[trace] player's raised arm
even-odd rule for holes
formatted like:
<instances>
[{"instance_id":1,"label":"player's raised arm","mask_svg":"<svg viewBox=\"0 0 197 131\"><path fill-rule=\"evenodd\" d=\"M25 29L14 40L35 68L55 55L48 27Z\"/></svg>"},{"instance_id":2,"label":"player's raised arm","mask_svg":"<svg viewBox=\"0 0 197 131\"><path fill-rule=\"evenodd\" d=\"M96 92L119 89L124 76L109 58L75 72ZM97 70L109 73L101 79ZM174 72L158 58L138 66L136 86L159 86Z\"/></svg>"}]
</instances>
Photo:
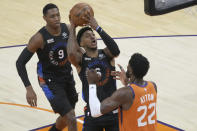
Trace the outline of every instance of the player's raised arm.
<instances>
[{"instance_id":1,"label":"player's raised arm","mask_svg":"<svg viewBox=\"0 0 197 131\"><path fill-rule=\"evenodd\" d=\"M78 70L81 60L82 56L84 52L82 50L79 46L76 39L76 27L71 20L70 20L69 31L70 35L68 40L67 51L69 60Z\"/></svg>"},{"instance_id":2,"label":"player's raised arm","mask_svg":"<svg viewBox=\"0 0 197 131\"><path fill-rule=\"evenodd\" d=\"M90 15L87 14L86 17L83 18L87 20L85 21L88 21L90 26L95 30L96 30L104 42L107 47L104 50L104 51L108 56L112 58L117 57L120 53L119 47L118 46L116 42L102 29L98 24L95 18L90 16Z\"/></svg>"}]
</instances>

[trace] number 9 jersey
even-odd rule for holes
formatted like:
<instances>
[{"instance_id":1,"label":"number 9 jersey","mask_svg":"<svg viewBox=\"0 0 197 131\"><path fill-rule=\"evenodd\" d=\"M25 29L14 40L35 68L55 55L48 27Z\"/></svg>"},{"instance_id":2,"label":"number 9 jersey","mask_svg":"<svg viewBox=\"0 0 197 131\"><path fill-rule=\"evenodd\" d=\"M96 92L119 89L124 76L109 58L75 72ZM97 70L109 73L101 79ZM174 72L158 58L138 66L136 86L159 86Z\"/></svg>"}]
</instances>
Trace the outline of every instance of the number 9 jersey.
<instances>
[{"instance_id":1,"label":"number 9 jersey","mask_svg":"<svg viewBox=\"0 0 197 131\"><path fill-rule=\"evenodd\" d=\"M129 85L129 89L130 88L134 98L131 107L127 110L122 110L122 108L120 106L119 111L119 123L120 131L157 131L157 124L156 109L157 95L156 90L156 86L154 83L150 82L144 82L146 83L142 86L136 85L138 84L132 83Z\"/></svg>"},{"instance_id":2,"label":"number 9 jersey","mask_svg":"<svg viewBox=\"0 0 197 131\"><path fill-rule=\"evenodd\" d=\"M70 74L72 70L70 62L67 59L67 53L66 48L69 35L69 32L67 27L66 24L62 23L61 24L61 32L58 36L54 36L49 33L45 27L44 27L38 31L43 35L44 46L43 49L39 49L37 52L37 54L39 59L38 66L38 72L45 74L52 74L56 77L62 76L66 76Z\"/></svg>"}]
</instances>

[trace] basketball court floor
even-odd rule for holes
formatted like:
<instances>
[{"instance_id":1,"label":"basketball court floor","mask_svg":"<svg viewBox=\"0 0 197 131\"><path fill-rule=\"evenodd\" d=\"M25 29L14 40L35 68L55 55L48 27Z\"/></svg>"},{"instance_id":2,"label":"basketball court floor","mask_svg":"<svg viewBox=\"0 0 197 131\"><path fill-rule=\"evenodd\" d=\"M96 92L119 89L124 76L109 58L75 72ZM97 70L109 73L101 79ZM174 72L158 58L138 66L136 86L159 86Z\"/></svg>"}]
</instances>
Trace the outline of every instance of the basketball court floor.
<instances>
[{"instance_id":1,"label":"basketball court floor","mask_svg":"<svg viewBox=\"0 0 197 131\"><path fill-rule=\"evenodd\" d=\"M162 16L152 17L145 15L143 11L143 0L98 0L83 0L92 6L94 10L96 19L106 32L114 38L120 48L121 52L120 56L116 59L116 63L122 65L125 69L132 54L138 52L146 56L150 62L150 69L145 79L155 81L158 87L158 94L157 113L159 125L158 131L169 131L180 130L197 131L197 115L196 111L197 107L197 69L196 71L197 63L197 28L196 24L197 18L197 6ZM6 131L47 130L50 125L54 123L58 115L53 113L49 104L37 82L36 65L38 60L36 55L28 62L27 67L29 78L37 95L38 101L38 108L33 108L29 107L25 99L26 91L17 73L15 65L16 60L31 36L45 24L42 18L42 9L44 5L50 2L57 4L59 6L62 18L62 22L68 23L68 14L73 5L83 1L75 0L60 1L56 0L38 0L34 1L26 0L1 0L0 17L1 20L0 25L0 84L0 131ZM81 93L81 83L75 69L73 67L76 84L77 92L79 92L79 101L76 106L75 112L78 117L78 125L80 131L82 129L83 119L83 108L85 104L82 100ZM104 45L99 38L98 43L98 47L103 49ZM118 81L118 88L123 86Z\"/></svg>"}]
</instances>

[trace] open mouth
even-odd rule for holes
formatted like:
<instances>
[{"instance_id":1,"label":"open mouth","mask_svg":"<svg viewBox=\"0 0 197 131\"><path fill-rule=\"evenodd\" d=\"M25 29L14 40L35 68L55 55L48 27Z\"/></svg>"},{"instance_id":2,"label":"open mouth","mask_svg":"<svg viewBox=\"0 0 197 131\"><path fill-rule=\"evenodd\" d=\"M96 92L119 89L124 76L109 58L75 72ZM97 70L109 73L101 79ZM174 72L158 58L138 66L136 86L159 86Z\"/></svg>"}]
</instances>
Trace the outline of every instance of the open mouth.
<instances>
[{"instance_id":1,"label":"open mouth","mask_svg":"<svg viewBox=\"0 0 197 131\"><path fill-rule=\"evenodd\" d=\"M96 40L93 40L92 43L92 45L96 45Z\"/></svg>"}]
</instances>

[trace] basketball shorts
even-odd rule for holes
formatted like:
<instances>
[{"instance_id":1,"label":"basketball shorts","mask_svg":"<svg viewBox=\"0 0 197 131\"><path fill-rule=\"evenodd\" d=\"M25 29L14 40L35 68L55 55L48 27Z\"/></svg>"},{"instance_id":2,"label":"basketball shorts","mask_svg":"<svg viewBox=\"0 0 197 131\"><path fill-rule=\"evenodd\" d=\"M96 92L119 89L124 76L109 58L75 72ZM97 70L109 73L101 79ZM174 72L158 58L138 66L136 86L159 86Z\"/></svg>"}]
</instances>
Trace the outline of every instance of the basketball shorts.
<instances>
[{"instance_id":1,"label":"basketball shorts","mask_svg":"<svg viewBox=\"0 0 197 131\"><path fill-rule=\"evenodd\" d=\"M38 75L38 79L40 86L45 94L45 95L50 103L50 104L52 108L55 113L59 113L62 117L63 116L76 107L75 106L75 105L78 100L78 95L75 88L75 82L72 76L70 79L56 78L55 78L44 76L44 78L42 78L39 76Z\"/></svg>"},{"instance_id":2,"label":"basketball shorts","mask_svg":"<svg viewBox=\"0 0 197 131\"><path fill-rule=\"evenodd\" d=\"M109 113L96 118L94 118L90 116L90 112L87 110L89 109L85 109L85 116L84 120L83 129L82 131L104 131L105 128L105 131L119 131L118 115L118 113L109 112L111 113Z\"/></svg>"}]
</instances>

